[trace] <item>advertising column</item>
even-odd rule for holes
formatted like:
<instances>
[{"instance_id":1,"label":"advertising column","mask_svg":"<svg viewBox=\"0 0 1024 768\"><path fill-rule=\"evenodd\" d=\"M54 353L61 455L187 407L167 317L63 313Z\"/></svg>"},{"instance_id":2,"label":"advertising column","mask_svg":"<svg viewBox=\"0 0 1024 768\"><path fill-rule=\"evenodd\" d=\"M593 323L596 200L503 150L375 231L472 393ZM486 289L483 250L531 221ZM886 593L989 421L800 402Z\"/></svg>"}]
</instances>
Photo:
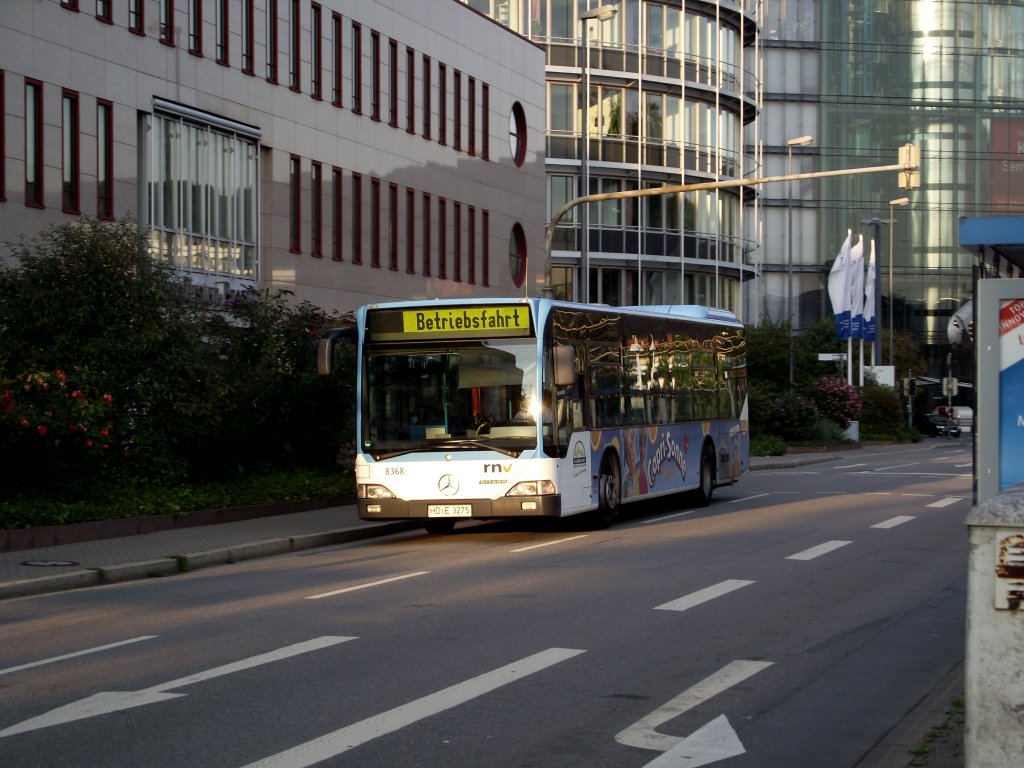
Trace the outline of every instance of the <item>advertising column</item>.
<instances>
[{"instance_id":1,"label":"advertising column","mask_svg":"<svg viewBox=\"0 0 1024 768\"><path fill-rule=\"evenodd\" d=\"M1002 492L1015 485L1024 482L1024 462L1020 458L1024 453L1024 365L1024 299L1005 299L1000 302L999 321L1000 376L999 381L999 452L1000 456L999 491Z\"/></svg>"}]
</instances>

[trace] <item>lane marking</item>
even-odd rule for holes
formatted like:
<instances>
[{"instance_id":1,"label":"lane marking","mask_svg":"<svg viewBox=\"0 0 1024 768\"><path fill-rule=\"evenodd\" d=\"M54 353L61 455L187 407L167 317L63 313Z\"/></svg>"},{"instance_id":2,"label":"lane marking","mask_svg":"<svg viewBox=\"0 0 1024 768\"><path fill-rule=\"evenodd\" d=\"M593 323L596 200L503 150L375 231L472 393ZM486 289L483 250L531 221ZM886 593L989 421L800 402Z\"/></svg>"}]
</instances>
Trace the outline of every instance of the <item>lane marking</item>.
<instances>
[{"instance_id":1,"label":"lane marking","mask_svg":"<svg viewBox=\"0 0 1024 768\"><path fill-rule=\"evenodd\" d=\"M325 636L220 666L138 691L124 691L101 692L60 707L12 726L0 732L0 738L16 734L67 723L182 697L187 694L165 692L171 689L182 687L334 645L356 639L352 637L334 636Z\"/></svg>"},{"instance_id":2,"label":"lane marking","mask_svg":"<svg viewBox=\"0 0 1024 768\"><path fill-rule=\"evenodd\" d=\"M770 493L760 493L754 495L732 500L726 503L738 503L748 501L759 498L764 497L771 495Z\"/></svg>"},{"instance_id":3,"label":"lane marking","mask_svg":"<svg viewBox=\"0 0 1024 768\"><path fill-rule=\"evenodd\" d=\"M868 464L866 462L857 463L853 464L836 466L835 469L848 469L865 466Z\"/></svg>"},{"instance_id":4,"label":"lane marking","mask_svg":"<svg viewBox=\"0 0 1024 768\"><path fill-rule=\"evenodd\" d=\"M789 556L785 559L807 561L831 552L852 543L851 541L833 540Z\"/></svg>"},{"instance_id":5,"label":"lane marking","mask_svg":"<svg viewBox=\"0 0 1024 768\"><path fill-rule=\"evenodd\" d=\"M690 515L698 510L687 510L687 511L676 513L670 515L654 517L652 518L640 521L642 525L666 521Z\"/></svg>"},{"instance_id":6,"label":"lane marking","mask_svg":"<svg viewBox=\"0 0 1024 768\"><path fill-rule=\"evenodd\" d=\"M745 580L728 580L655 607L656 610L684 611L695 606L722 596L731 592L750 585L756 582Z\"/></svg>"},{"instance_id":7,"label":"lane marking","mask_svg":"<svg viewBox=\"0 0 1024 768\"><path fill-rule=\"evenodd\" d=\"M921 462L916 461L908 463L899 465L894 465L886 467L882 467L878 468L877 472L884 472L895 469L920 465Z\"/></svg>"},{"instance_id":8,"label":"lane marking","mask_svg":"<svg viewBox=\"0 0 1024 768\"><path fill-rule=\"evenodd\" d=\"M898 516L871 526L871 528L886 529L892 528L910 521L917 519L913 516Z\"/></svg>"},{"instance_id":9,"label":"lane marking","mask_svg":"<svg viewBox=\"0 0 1024 768\"><path fill-rule=\"evenodd\" d=\"M245 768L304 768L334 757L377 738L394 732L421 720L448 710L585 652L577 649L551 648L432 694L423 697L252 763Z\"/></svg>"},{"instance_id":10,"label":"lane marking","mask_svg":"<svg viewBox=\"0 0 1024 768\"><path fill-rule=\"evenodd\" d=\"M304 599L319 599L368 588L427 574L430 572L422 571L424 572L414 572L367 583L313 595L308 596Z\"/></svg>"},{"instance_id":11,"label":"lane marking","mask_svg":"<svg viewBox=\"0 0 1024 768\"><path fill-rule=\"evenodd\" d=\"M685 739L681 737L658 733L656 729L660 726L718 694L742 682L770 666L773 662L742 660L734 660L718 671L707 677L616 735L615 740L622 745L666 752Z\"/></svg>"},{"instance_id":12,"label":"lane marking","mask_svg":"<svg viewBox=\"0 0 1024 768\"><path fill-rule=\"evenodd\" d=\"M746 750L725 715L720 715L684 739L654 760L647 764L644 768L695 768L745 754Z\"/></svg>"},{"instance_id":13,"label":"lane marking","mask_svg":"<svg viewBox=\"0 0 1024 768\"><path fill-rule=\"evenodd\" d=\"M926 505L928 508L943 508L951 505L961 500L959 497L946 497Z\"/></svg>"},{"instance_id":14,"label":"lane marking","mask_svg":"<svg viewBox=\"0 0 1024 768\"><path fill-rule=\"evenodd\" d=\"M516 553L563 543L587 537L590 534L582 534L580 535L574 536L562 539L554 540L531 545L511 550L511 552Z\"/></svg>"},{"instance_id":15,"label":"lane marking","mask_svg":"<svg viewBox=\"0 0 1024 768\"><path fill-rule=\"evenodd\" d=\"M61 661L124 646L142 641L156 638L158 636L141 636L135 638L95 647L54 657L3 669L0 669L0 675L2 675Z\"/></svg>"}]
</instances>

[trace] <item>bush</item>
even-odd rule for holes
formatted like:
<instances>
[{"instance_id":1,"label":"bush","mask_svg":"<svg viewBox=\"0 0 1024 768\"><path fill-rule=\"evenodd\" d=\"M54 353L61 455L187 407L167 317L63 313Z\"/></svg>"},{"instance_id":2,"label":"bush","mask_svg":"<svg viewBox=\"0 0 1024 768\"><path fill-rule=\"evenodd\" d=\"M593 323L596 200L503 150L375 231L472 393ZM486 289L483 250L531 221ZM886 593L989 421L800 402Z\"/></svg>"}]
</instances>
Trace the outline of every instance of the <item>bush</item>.
<instances>
[{"instance_id":1,"label":"bush","mask_svg":"<svg viewBox=\"0 0 1024 768\"><path fill-rule=\"evenodd\" d=\"M856 420L862 409L857 389L837 376L825 376L816 379L806 391L807 395L815 404L820 415L833 421L842 429L846 429L852 420Z\"/></svg>"},{"instance_id":2,"label":"bush","mask_svg":"<svg viewBox=\"0 0 1024 768\"><path fill-rule=\"evenodd\" d=\"M792 393L787 393L775 399L768 420L768 432L788 441L809 439L813 434L819 418L819 413L813 401L806 397Z\"/></svg>"},{"instance_id":3,"label":"bush","mask_svg":"<svg viewBox=\"0 0 1024 768\"><path fill-rule=\"evenodd\" d=\"M750 456L778 456L785 455L788 450L788 446L784 440L774 435L762 433L752 436L750 440Z\"/></svg>"},{"instance_id":4,"label":"bush","mask_svg":"<svg viewBox=\"0 0 1024 768\"><path fill-rule=\"evenodd\" d=\"M864 386L861 396L863 407L861 415L861 435L868 434L885 436L877 439L894 439L905 427L906 418L899 397L893 388L881 385Z\"/></svg>"},{"instance_id":5,"label":"bush","mask_svg":"<svg viewBox=\"0 0 1024 768\"><path fill-rule=\"evenodd\" d=\"M343 348L337 377L316 375L316 337L346 319L307 304L289 303L287 294L244 293L222 306L199 301L174 274L151 258L134 222L81 221L48 230L35 239L12 246L15 262L0 265L0 487L4 496L85 498L110 485L175 485L216 482L279 470L335 468L342 446L352 444L354 353Z\"/></svg>"}]
</instances>

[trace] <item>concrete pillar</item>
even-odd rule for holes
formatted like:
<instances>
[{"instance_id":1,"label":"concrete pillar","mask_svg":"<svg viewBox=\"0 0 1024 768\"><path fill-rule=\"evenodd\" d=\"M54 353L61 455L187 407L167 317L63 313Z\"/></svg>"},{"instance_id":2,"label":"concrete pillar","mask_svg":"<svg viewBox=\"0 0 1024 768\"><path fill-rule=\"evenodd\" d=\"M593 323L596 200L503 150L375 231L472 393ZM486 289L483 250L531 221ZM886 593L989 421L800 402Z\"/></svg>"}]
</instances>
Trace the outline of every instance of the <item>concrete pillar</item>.
<instances>
[{"instance_id":1,"label":"concrete pillar","mask_svg":"<svg viewBox=\"0 0 1024 768\"><path fill-rule=\"evenodd\" d=\"M965 676L965 768L1007 768L1024 765L1024 488L1019 488L991 497L974 508L968 516L969 547Z\"/></svg>"}]
</instances>

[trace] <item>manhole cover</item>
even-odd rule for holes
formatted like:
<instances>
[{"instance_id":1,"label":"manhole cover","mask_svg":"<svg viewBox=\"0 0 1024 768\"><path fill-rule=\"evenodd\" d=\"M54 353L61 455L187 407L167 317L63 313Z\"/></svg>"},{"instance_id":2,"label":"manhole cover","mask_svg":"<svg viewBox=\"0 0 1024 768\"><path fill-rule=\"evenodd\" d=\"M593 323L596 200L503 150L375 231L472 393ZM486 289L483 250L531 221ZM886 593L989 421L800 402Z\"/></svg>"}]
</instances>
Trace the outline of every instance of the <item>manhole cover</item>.
<instances>
[{"instance_id":1,"label":"manhole cover","mask_svg":"<svg viewBox=\"0 0 1024 768\"><path fill-rule=\"evenodd\" d=\"M78 562L66 560L31 560L29 561L22 561L20 565L39 567L59 567L76 566L80 564Z\"/></svg>"}]
</instances>

